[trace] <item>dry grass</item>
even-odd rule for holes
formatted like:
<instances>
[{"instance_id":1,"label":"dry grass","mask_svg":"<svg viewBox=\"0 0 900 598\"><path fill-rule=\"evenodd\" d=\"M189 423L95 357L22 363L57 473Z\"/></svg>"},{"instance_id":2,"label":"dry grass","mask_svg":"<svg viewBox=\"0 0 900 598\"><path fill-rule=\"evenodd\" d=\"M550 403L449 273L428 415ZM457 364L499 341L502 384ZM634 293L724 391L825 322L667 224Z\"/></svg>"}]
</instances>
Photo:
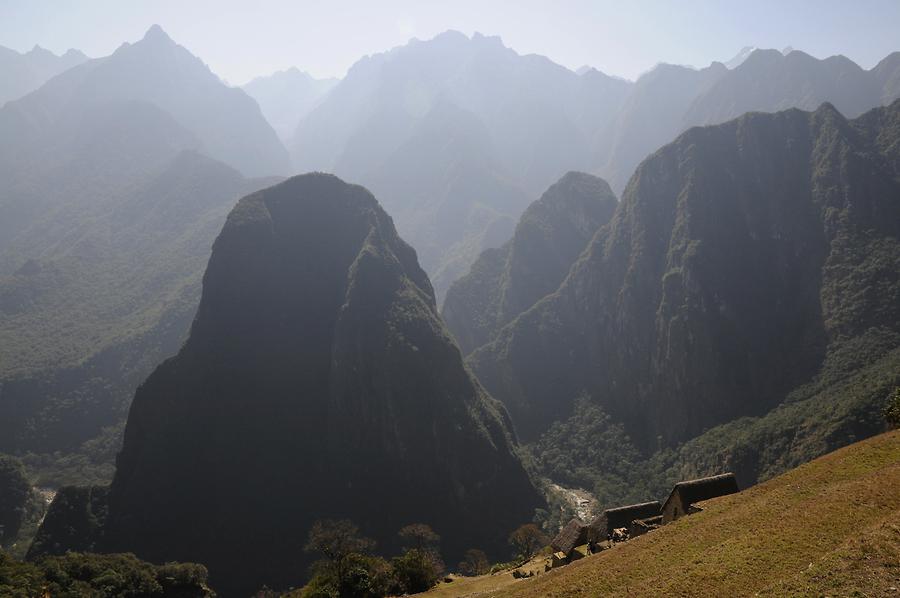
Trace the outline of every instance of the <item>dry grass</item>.
<instances>
[{"instance_id":1,"label":"dry grass","mask_svg":"<svg viewBox=\"0 0 900 598\"><path fill-rule=\"evenodd\" d=\"M432 594L443 596L747 596L900 596L900 432L892 432L841 449L741 493L707 502L704 511L604 552L528 580L514 580L508 574L455 581L435 589Z\"/></svg>"}]
</instances>

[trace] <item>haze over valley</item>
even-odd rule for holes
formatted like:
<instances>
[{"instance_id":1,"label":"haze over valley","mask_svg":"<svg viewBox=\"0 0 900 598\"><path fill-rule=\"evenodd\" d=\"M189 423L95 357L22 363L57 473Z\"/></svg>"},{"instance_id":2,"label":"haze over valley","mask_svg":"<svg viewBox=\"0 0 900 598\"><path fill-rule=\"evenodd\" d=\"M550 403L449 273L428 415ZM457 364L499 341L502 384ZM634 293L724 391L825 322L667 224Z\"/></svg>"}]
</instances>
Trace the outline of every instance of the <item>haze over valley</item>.
<instances>
[{"instance_id":1,"label":"haze over valley","mask_svg":"<svg viewBox=\"0 0 900 598\"><path fill-rule=\"evenodd\" d=\"M846 6L799 3L817 16L809 23L772 2L754 8L690 2L677 15L660 2L621 10L572 0L564 7L498 3L482 11L395 2L380 10L350 2L345 12L323 6L226 2L217 27L209 26L197 5L58 6L71 27L63 31L28 2L0 8L0 595L385 597L431 591L440 596L539 595L557 580L594 595L624 595L629 562L648 574L666 566L660 542L678 542L697 529L697 558L683 563L667 591L744 594L702 564L721 529L737 538L746 524L774 531L771 562L818 553L844 576L758 571L749 544L736 543L717 557L752 592L884 595L897 584L896 431L900 425L900 8L877 2L851 20ZM780 532L764 496L779 496L798 518L804 489L836 498L847 483L873 504L856 543L824 554L823 530L852 542L845 518L854 516L830 497L807 534ZM671 28L694 16L698 28L675 45ZM640 596L667 590L647 581Z\"/></svg>"}]
</instances>

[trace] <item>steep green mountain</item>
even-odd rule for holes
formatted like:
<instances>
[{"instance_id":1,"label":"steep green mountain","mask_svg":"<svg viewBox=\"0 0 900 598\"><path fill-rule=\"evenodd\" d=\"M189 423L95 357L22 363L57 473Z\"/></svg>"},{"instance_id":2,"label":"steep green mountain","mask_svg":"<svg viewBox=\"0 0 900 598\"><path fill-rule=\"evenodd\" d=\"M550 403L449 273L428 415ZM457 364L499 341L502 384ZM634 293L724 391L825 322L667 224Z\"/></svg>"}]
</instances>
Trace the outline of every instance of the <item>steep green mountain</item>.
<instances>
[{"instance_id":1,"label":"steep green mountain","mask_svg":"<svg viewBox=\"0 0 900 598\"><path fill-rule=\"evenodd\" d=\"M774 425L783 440L787 428L811 426L816 417L816 402L792 406L785 402L830 392L827 387L811 393L805 385L827 379L832 387L877 366L900 345L900 118L900 101L849 121L828 103L812 113L791 110L775 114L750 114L718 126L692 129L645 161L634 175L612 220L597 233L560 288L505 327L494 342L470 355L469 363L487 389L505 403L524 438L535 439L554 421L566 418L576 396L587 394L623 427L642 451L677 444L739 417L766 417L780 403L783 417L762 423L751 450L764 451L762 426ZM856 393L851 387L831 408L859 423L849 436L873 434L879 424L850 405L872 409L878 393ZM842 444L848 433L820 439L818 450ZM764 469L777 456L772 452L752 467Z\"/></svg>"},{"instance_id":2,"label":"steep green mountain","mask_svg":"<svg viewBox=\"0 0 900 598\"><path fill-rule=\"evenodd\" d=\"M334 78L316 79L310 75L294 67L283 71L279 71L268 76L258 77L241 87L246 93L257 101L265 117L282 140L286 143L291 139L300 121L321 101L323 96L340 81Z\"/></svg>"},{"instance_id":3,"label":"steep green mountain","mask_svg":"<svg viewBox=\"0 0 900 598\"><path fill-rule=\"evenodd\" d=\"M539 55L520 55L503 45L499 38L448 31L428 41L413 40L407 45L357 61L347 75L299 125L294 136L292 154L298 171L324 170L368 186L396 219L399 232L414 246L433 281L439 302L452 281L466 272L482 250L498 246L508 238L517 219L530 202L567 171L591 169L590 148L613 117L631 84L592 70L579 75Z\"/></svg>"},{"instance_id":4,"label":"steep green mountain","mask_svg":"<svg viewBox=\"0 0 900 598\"><path fill-rule=\"evenodd\" d=\"M512 239L501 247L484 251L467 274L450 285L441 314L465 355L492 340L497 331L542 298L556 290L579 255L597 230L611 218L617 204L616 198L605 181L584 173L569 172L549 188L540 199L531 204L522 215Z\"/></svg>"},{"instance_id":5,"label":"steep green mountain","mask_svg":"<svg viewBox=\"0 0 900 598\"><path fill-rule=\"evenodd\" d=\"M78 50L71 49L59 57L47 50L36 45L33 49L26 53L22 53L0 46L0 108L8 101L17 99L37 89L51 78L90 59Z\"/></svg>"},{"instance_id":6,"label":"steep green mountain","mask_svg":"<svg viewBox=\"0 0 900 598\"><path fill-rule=\"evenodd\" d=\"M443 549L455 559L473 545L495 553L504 549L509 530L532 517L541 500L520 463L504 410L467 374L458 350L437 315L432 288L412 249L399 238L391 220L365 188L348 185L331 175L310 173L243 198L229 216L213 250L204 279L202 299L188 339L176 357L166 361L137 389L108 501L74 499L73 513L96 513L102 521L98 526L82 516L84 532L71 539L105 551L128 551L155 562L190 559L209 565L213 586L244 595L267 583L282 587L299 582L305 574L302 542L315 518L349 518L361 524L365 533L390 548L400 526L425 521L441 535ZM48 516L42 531L56 525L60 534L42 533L40 545L65 550L72 527Z\"/></svg>"}]
</instances>

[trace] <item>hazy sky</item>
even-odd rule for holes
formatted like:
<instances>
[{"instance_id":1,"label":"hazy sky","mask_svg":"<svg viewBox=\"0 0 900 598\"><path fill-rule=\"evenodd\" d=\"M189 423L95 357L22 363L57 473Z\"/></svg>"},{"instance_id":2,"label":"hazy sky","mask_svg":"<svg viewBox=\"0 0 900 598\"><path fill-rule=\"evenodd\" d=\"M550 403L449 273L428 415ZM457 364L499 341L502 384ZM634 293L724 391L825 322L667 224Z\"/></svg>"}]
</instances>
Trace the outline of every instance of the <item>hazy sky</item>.
<instances>
[{"instance_id":1,"label":"hazy sky","mask_svg":"<svg viewBox=\"0 0 900 598\"><path fill-rule=\"evenodd\" d=\"M428 0L250 0L0 0L0 44L24 52L36 43L58 53L75 46L93 57L109 54L124 41L137 41L154 22L160 24L173 38L204 60L216 73L232 83L242 84L253 77L294 65L317 76L342 76L357 58L402 44L412 37L427 39L447 29L498 35L519 53L539 53L573 69L587 63L609 74L633 78L660 62L705 66L713 60L728 60L744 45L781 48L789 45L819 57L842 53L868 69L892 50L900 50L900 0L608 0L455 0L443 2Z\"/></svg>"}]
</instances>

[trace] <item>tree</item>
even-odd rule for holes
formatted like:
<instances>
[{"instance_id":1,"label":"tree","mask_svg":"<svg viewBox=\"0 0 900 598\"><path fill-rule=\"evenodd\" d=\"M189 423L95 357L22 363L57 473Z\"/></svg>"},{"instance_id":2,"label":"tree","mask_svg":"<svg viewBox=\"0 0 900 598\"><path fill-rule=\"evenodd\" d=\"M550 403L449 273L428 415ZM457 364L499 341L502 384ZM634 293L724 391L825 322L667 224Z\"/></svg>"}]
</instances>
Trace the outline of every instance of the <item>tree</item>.
<instances>
[{"instance_id":1,"label":"tree","mask_svg":"<svg viewBox=\"0 0 900 598\"><path fill-rule=\"evenodd\" d=\"M512 532L509 537L509 543L516 551L518 556L523 559L529 559L539 550L549 543L549 538L533 523L522 525Z\"/></svg>"},{"instance_id":2,"label":"tree","mask_svg":"<svg viewBox=\"0 0 900 598\"><path fill-rule=\"evenodd\" d=\"M334 520L327 519L315 521L309 533L307 543L304 548L308 552L318 552L331 561L339 561L351 553L358 553L365 554L374 549L375 544L374 540L361 536L357 526L348 520Z\"/></svg>"},{"instance_id":3,"label":"tree","mask_svg":"<svg viewBox=\"0 0 900 598\"><path fill-rule=\"evenodd\" d=\"M445 569L445 565L440 552L440 536L428 525L421 523L406 525L398 533L402 543L402 549L404 554L412 550L416 550L430 559L436 576L441 575Z\"/></svg>"},{"instance_id":4,"label":"tree","mask_svg":"<svg viewBox=\"0 0 900 598\"><path fill-rule=\"evenodd\" d=\"M459 563L458 568L459 572L463 575L470 576L482 575L486 573L490 570L490 563L485 552L479 549L472 548L466 551L463 560Z\"/></svg>"},{"instance_id":5,"label":"tree","mask_svg":"<svg viewBox=\"0 0 900 598\"><path fill-rule=\"evenodd\" d=\"M431 554L420 551L416 549L412 549L405 552L402 556L396 557L392 560L394 574L403 593L412 594L426 591L436 584L440 573L435 568L434 561Z\"/></svg>"},{"instance_id":6,"label":"tree","mask_svg":"<svg viewBox=\"0 0 900 598\"><path fill-rule=\"evenodd\" d=\"M308 535L305 551L321 553L325 558L313 564L313 578L309 585L316 589L309 595L313 596L326 595L331 589L339 593L350 584L348 578L353 574L358 573L356 565L359 557L364 556L374 549L375 542L359 534L358 527L349 520L333 520L327 519L315 521Z\"/></svg>"},{"instance_id":7,"label":"tree","mask_svg":"<svg viewBox=\"0 0 900 598\"><path fill-rule=\"evenodd\" d=\"M900 427L900 387L896 387L891 395L889 396L887 404L884 409L883 414L886 421L891 427L896 428Z\"/></svg>"},{"instance_id":8,"label":"tree","mask_svg":"<svg viewBox=\"0 0 900 598\"><path fill-rule=\"evenodd\" d=\"M398 533L403 543L403 551L414 549L421 551L433 551L437 552L439 548L440 536L428 525L421 523L415 523L403 527Z\"/></svg>"}]
</instances>

